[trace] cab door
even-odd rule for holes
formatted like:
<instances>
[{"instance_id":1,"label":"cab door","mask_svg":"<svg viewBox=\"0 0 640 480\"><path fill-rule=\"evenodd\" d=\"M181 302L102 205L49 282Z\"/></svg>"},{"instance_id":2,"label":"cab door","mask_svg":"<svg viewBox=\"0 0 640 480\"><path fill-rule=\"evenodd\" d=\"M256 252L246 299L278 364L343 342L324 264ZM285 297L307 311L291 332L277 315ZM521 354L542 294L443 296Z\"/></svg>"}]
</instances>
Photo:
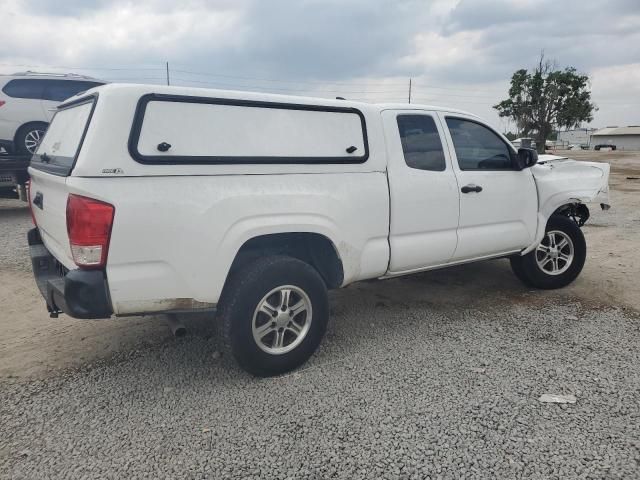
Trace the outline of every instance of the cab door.
<instances>
[{"instance_id":1,"label":"cab door","mask_svg":"<svg viewBox=\"0 0 640 480\"><path fill-rule=\"evenodd\" d=\"M460 188L460 216L458 228L458 243L452 261L460 261L491 256L518 251L528 246L534 241L537 225L537 192L531 169L518 170L516 166L515 149L498 133L474 117L455 113L439 112L442 124L446 126L446 138L452 157L453 168Z\"/></svg>"},{"instance_id":2,"label":"cab door","mask_svg":"<svg viewBox=\"0 0 640 480\"><path fill-rule=\"evenodd\" d=\"M390 194L390 274L420 270L444 264L451 259L456 247L459 210L459 189L448 152L442 139L443 129L435 112L418 110L388 110L382 112L388 156L388 174Z\"/></svg>"}]
</instances>

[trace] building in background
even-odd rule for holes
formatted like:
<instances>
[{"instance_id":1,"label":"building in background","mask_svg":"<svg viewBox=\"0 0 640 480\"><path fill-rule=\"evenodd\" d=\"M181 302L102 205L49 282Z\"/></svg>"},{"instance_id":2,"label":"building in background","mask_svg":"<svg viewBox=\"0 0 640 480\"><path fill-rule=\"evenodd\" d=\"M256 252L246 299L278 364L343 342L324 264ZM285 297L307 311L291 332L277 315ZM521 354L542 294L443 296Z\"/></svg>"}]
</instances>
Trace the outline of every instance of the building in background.
<instances>
[{"instance_id":1,"label":"building in background","mask_svg":"<svg viewBox=\"0 0 640 480\"><path fill-rule=\"evenodd\" d=\"M592 148L598 145L615 145L617 150L640 150L640 126L628 126L626 127L608 127L598 130L591 135L591 146Z\"/></svg>"},{"instance_id":2,"label":"building in background","mask_svg":"<svg viewBox=\"0 0 640 480\"><path fill-rule=\"evenodd\" d=\"M558 148L566 148L570 145L582 146L590 145L590 139L592 134L598 130L594 128L578 128L578 129L559 131L557 134L557 139L555 143Z\"/></svg>"}]
</instances>

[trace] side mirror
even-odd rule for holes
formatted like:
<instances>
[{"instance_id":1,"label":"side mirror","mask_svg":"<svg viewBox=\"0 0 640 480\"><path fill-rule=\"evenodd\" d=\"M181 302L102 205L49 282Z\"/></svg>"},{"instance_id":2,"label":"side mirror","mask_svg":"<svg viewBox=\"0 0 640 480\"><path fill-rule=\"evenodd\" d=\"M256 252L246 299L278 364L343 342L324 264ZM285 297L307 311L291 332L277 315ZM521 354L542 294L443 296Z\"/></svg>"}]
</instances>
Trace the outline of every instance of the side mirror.
<instances>
[{"instance_id":1,"label":"side mirror","mask_svg":"<svg viewBox=\"0 0 640 480\"><path fill-rule=\"evenodd\" d=\"M532 167L537 163L538 159L538 154L536 150L531 148L518 148L517 159L518 169L521 170Z\"/></svg>"}]
</instances>

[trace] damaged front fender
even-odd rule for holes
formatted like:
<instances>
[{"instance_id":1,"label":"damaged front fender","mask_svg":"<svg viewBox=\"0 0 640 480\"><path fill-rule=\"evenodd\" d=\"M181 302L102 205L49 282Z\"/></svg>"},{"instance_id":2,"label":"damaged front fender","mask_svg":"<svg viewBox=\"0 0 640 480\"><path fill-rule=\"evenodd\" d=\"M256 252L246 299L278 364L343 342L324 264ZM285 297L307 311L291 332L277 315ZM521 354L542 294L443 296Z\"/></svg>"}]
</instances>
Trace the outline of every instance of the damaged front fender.
<instances>
[{"instance_id":1,"label":"damaged front fender","mask_svg":"<svg viewBox=\"0 0 640 480\"><path fill-rule=\"evenodd\" d=\"M544 235L546 224L550 216L561 207L572 204L600 203L603 209L609 209L609 182L610 165L606 163L587 162L549 155L540 155L538 164L531 168L535 180L538 196L539 207L538 222L535 241L522 254L526 254L538 246Z\"/></svg>"}]
</instances>

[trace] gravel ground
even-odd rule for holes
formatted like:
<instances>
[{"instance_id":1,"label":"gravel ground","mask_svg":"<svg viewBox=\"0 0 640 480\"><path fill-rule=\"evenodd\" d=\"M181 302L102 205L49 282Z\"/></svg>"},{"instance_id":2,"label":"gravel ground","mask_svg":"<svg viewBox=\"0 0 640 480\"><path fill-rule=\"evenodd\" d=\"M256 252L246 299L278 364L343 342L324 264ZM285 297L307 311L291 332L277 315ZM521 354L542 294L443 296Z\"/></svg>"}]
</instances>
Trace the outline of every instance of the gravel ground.
<instances>
[{"instance_id":1,"label":"gravel ground","mask_svg":"<svg viewBox=\"0 0 640 480\"><path fill-rule=\"evenodd\" d=\"M85 478L421 478L640 478L640 328L637 247L639 224L638 185L625 178L638 173L635 156L612 179L614 208L606 213L595 211L585 230L591 253L584 272L573 286L554 292L528 291L513 278L506 261L486 262L380 282L363 282L330 294L332 312L329 329L318 353L299 371L279 378L255 379L242 372L230 358L221 358L211 322L192 318L187 338L170 339L161 318L145 317L82 322L65 317L49 320L31 276L25 233L32 223L22 202L0 201L0 456L0 479ZM575 395L576 404L547 404L537 400L544 394Z\"/></svg>"},{"instance_id":2,"label":"gravel ground","mask_svg":"<svg viewBox=\"0 0 640 480\"><path fill-rule=\"evenodd\" d=\"M587 307L580 302L548 307L549 296L526 293L518 304L477 309L429 310L365 298L352 303L332 297L334 319L322 348L305 369L283 377L258 380L243 373L227 359L218 358L216 342L205 329L179 341L136 351L90 369L67 372L64 376L28 383L5 383L0 396L0 474L6 478L452 478L638 478L640 470L640 331L636 315L619 309ZM578 403L566 405L540 403L537 398L544 393L576 395Z\"/></svg>"},{"instance_id":3,"label":"gravel ground","mask_svg":"<svg viewBox=\"0 0 640 480\"><path fill-rule=\"evenodd\" d=\"M30 215L28 213L28 207L26 203L19 200L0 199L0 268L8 270L21 270L26 271L31 270L31 264L29 259L28 248L26 237L26 233L33 225Z\"/></svg>"}]
</instances>

